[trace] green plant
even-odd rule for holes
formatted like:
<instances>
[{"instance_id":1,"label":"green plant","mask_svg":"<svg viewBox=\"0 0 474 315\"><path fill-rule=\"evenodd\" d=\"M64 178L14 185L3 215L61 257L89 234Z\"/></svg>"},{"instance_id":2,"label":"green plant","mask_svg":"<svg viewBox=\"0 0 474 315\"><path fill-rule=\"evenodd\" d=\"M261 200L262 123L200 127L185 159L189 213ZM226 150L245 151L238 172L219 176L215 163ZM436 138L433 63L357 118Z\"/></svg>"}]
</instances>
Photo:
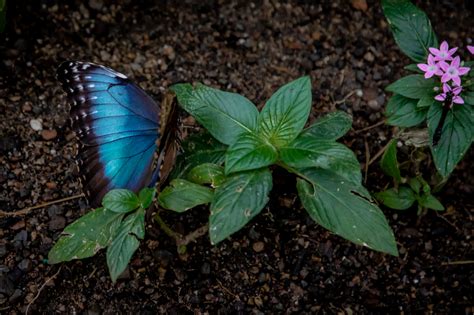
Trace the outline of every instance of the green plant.
<instances>
[{"instance_id":1,"label":"green plant","mask_svg":"<svg viewBox=\"0 0 474 315\"><path fill-rule=\"evenodd\" d=\"M382 7L396 42L402 51L417 64L408 65L406 69L415 73L404 77L389 85L386 90L394 94L390 99L386 108L387 124L404 128L409 128L421 125L427 127L430 141L429 145L437 171L445 178L450 174L469 148L473 139L474 113L474 71L469 71L474 62L461 62L460 56L454 56L457 48L449 49L447 42L443 42L438 50L438 41L427 15L408 0L382 0Z\"/></svg>"},{"instance_id":2,"label":"green plant","mask_svg":"<svg viewBox=\"0 0 474 315\"><path fill-rule=\"evenodd\" d=\"M309 77L303 77L282 87L269 99L261 112L246 98L238 94L220 91L203 85L178 84L172 87L181 106L198 120L208 130L188 137L182 144L184 154L180 155L170 175L172 181L158 196L157 201L161 207L178 212L183 212L199 205L210 204L209 225L184 236L172 231L159 216L159 212L155 213L154 218L164 232L175 239L180 253L184 253L189 242L208 231L212 244L217 244L242 228L266 206L272 186L271 165L282 167L297 176L297 188L300 199L307 212L317 223L331 231L357 244L394 255L398 255L395 239L385 217L361 182L360 166L353 152L342 144L335 142L351 128L352 118L343 112L331 113L319 119L309 127L304 128L311 108L311 85ZM113 282L124 271L145 233L145 210L152 205L155 193L154 188L145 188L137 195L130 191L122 189L113 190L106 194L102 202L103 207L93 210L66 227L62 235L50 252L48 257L51 264L90 257L106 247L107 264Z\"/></svg>"},{"instance_id":3,"label":"green plant","mask_svg":"<svg viewBox=\"0 0 474 315\"><path fill-rule=\"evenodd\" d=\"M275 165L283 168L297 176L297 188L300 199L307 212L317 223L331 231L357 244L394 255L398 255L394 236L383 214L361 183L360 165L352 151L336 141L351 128L351 117L341 111L324 116L308 127L304 129L311 107L311 83L309 77L303 77L282 87L271 96L260 113L250 101L241 95L225 92L202 85L178 84L172 87L181 106L206 128L212 137L207 134L200 134L184 142L184 152L171 176L173 180L158 196L159 205L167 209L182 212L201 204L210 204L209 233L212 244L217 244L242 228L266 206L272 186L272 174L270 166Z\"/></svg>"},{"instance_id":4,"label":"green plant","mask_svg":"<svg viewBox=\"0 0 474 315\"><path fill-rule=\"evenodd\" d=\"M4 32L3 31L5 27L6 21L6 0L0 0L0 32Z\"/></svg>"},{"instance_id":5,"label":"green plant","mask_svg":"<svg viewBox=\"0 0 474 315\"><path fill-rule=\"evenodd\" d=\"M375 196L381 203L390 208L398 210L406 210L410 208L417 202L418 214L424 213L426 209L431 209L439 211L445 210L443 206L431 193L431 186L420 176L412 178L408 177L402 177L401 174L397 157L397 140L392 140L383 155L380 164L384 173L392 177L394 182L394 186L383 191L375 194Z\"/></svg>"},{"instance_id":6,"label":"green plant","mask_svg":"<svg viewBox=\"0 0 474 315\"><path fill-rule=\"evenodd\" d=\"M112 190L103 197L102 208L92 210L65 228L62 235L49 253L48 260L50 264L91 257L103 248L107 248L106 254L108 267L111 278L115 282L118 277L126 268L132 256L138 247L145 234L145 211L151 204L157 191L153 188L145 188L137 195L132 192L124 189Z\"/></svg>"}]
</instances>

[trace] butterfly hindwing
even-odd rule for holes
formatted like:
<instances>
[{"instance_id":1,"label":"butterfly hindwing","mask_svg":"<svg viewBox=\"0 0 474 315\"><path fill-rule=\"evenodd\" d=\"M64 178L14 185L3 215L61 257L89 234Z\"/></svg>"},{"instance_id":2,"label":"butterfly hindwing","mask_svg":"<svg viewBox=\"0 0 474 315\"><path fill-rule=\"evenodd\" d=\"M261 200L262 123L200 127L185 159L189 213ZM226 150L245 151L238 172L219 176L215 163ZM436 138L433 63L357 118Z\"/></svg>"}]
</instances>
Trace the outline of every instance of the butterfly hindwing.
<instances>
[{"instance_id":1,"label":"butterfly hindwing","mask_svg":"<svg viewBox=\"0 0 474 315\"><path fill-rule=\"evenodd\" d=\"M153 174L153 170L159 135L159 107L147 94L123 75L103 66L90 63L78 62L65 62L58 68L58 78L61 82L72 104L71 115L74 129L82 144L79 156L81 163L81 169L91 204L97 206L107 191L117 188L124 188L136 191L150 184Z\"/></svg>"}]
</instances>

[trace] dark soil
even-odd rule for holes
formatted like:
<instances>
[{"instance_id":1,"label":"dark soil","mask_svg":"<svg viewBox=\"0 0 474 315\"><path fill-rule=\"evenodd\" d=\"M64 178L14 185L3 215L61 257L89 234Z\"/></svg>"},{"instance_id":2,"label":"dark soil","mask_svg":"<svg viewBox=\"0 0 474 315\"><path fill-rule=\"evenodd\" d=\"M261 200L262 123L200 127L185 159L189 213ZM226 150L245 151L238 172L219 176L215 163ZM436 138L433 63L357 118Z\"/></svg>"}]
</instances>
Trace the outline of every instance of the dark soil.
<instances>
[{"instance_id":1,"label":"dark soil","mask_svg":"<svg viewBox=\"0 0 474 315\"><path fill-rule=\"evenodd\" d=\"M130 76L158 100L170 84L180 81L200 81L218 88L240 92L259 105L279 86L304 74L309 74L313 81L313 118L339 108L354 116L353 129L342 140L356 152L364 170L366 159L365 141L372 158L392 137L393 129L382 125L360 133L355 131L381 122L387 97L383 87L404 74L403 66L409 63L396 46L382 14L379 1L368 1L368 10L356 10L349 1L294 1L286 4L268 0L251 3L244 1L115 1L97 0L65 2L60 0L8 1L7 31L0 36L0 209L8 212L81 193L74 156L77 143L68 125L68 105L55 77L55 68L65 59L94 61L111 67ZM243 230L214 248L205 236L189 247L187 256L179 256L173 241L155 228L149 228L147 238L134 257L130 267L114 286L109 278L103 253L86 260L51 266L46 263L47 253L64 227L87 211L86 200L79 199L29 211L24 217L0 217L0 313L69 313L73 314L126 313L208 313L213 314L310 313L349 314L372 313L401 313L472 314L474 308L472 250L474 182L470 162L473 156L471 150L439 195L448 211L417 217L415 209L403 212L384 209L398 241L400 257L392 257L354 245L328 232L314 223L296 200L294 180L275 169L277 179L267 208ZM460 47L473 38L474 18L468 1L417 1L427 11L440 38ZM182 215L166 213L163 218L179 231L190 232L206 223L207 209L199 208ZM390 183L374 162L369 168L367 186L372 191L380 190ZM39 120L44 131L34 131L31 126L31 120Z\"/></svg>"}]
</instances>

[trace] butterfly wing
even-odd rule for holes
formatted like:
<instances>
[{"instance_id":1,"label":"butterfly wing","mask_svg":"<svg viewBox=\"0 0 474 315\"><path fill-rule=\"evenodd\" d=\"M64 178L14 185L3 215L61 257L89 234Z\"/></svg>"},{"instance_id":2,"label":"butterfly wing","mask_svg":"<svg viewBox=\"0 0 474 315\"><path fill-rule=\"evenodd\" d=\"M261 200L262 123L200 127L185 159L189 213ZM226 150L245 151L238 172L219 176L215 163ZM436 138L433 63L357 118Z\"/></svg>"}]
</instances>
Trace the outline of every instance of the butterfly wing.
<instances>
[{"instance_id":1,"label":"butterfly wing","mask_svg":"<svg viewBox=\"0 0 474 315\"><path fill-rule=\"evenodd\" d=\"M126 188L136 192L151 183L152 177L156 180L158 176L153 176L153 170L156 160L155 153L159 136L160 115L158 106L146 93L120 73L100 65L81 62L64 62L58 69L58 78L62 84L72 104L71 115L73 122L73 127L82 144L79 154L79 158L82 166L81 170L85 184L85 188L92 206L99 205L103 197L109 190L117 188Z\"/></svg>"}]
</instances>

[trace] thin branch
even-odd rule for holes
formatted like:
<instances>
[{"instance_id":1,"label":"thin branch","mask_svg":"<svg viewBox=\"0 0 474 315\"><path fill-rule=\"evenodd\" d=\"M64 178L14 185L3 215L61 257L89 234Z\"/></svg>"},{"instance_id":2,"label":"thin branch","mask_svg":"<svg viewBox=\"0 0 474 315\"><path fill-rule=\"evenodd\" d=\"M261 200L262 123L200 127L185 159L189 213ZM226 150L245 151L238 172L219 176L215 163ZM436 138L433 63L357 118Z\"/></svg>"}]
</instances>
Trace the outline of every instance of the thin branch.
<instances>
[{"instance_id":1,"label":"thin branch","mask_svg":"<svg viewBox=\"0 0 474 315\"><path fill-rule=\"evenodd\" d=\"M383 120L381 121L380 121L374 124L364 128L362 129L356 130L353 132L357 134L374 128L375 128L384 124L386 122Z\"/></svg>"},{"instance_id":2,"label":"thin branch","mask_svg":"<svg viewBox=\"0 0 474 315\"><path fill-rule=\"evenodd\" d=\"M445 262L441 263L442 266L453 265L461 265L470 264L474 264L474 260L468 260L464 261L459 261Z\"/></svg>"},{"instance_id":3,"label":"thin branch","mask_svg":"<svg viewBox=\"0 0 474 315\"><path fill-rule=\"evenodd\" d=\"M390 141L381 149L369 160L368 164L369 166L379 158L386 150L390 144Z\"/></svg>"},{"instance_id":4,"label":"thin branch","mask_svg":"<svg viewBox=\"0 0 474 315\"><path fill-rule=\"evenodd\" d=\"M178 246L185 246L192 242L195 242L198 238L207 234L208 230L208 224L205 224L205 225L188 234L180 239L177 243Z\"/></svg>"},{"instance_id":5,"label":"thin branch","mask_svg":"<svg viewBox=\"0 0 474 315\"><path fill-rule=\"evenodd\" d=\"M36 295L28 305L27 305L25 313L27 315L29 311L30 306L37 300L45 286L57 276L61 270L62 266L60 266L57 272L52 276L45 281L39 289Z\"/></svg>"},{"instance_id":6,"label":"thin branch","mask_svg":"<svg viewBox=\"0 0 474 315\"><path fill-rule=\"evenodd\" d=\"M342 100L333 101L333 104L336 105L342 104L346 102L348 98L349 98L357 91L355 90L354 90L350 92L341 99Z\"/></svg>"},{"instance_id":7,"label":"thin branch","mask_svg":"<svg viewBox=\"0 0 474 315\"><path fill-rule=\"evenodd\" d=\"M9 212L1 210L0 211L0 218L7 217L14 217L23 216L28 214L33 210L43 208L51 205L60 203L72 200L81 198L86 196L84 194L80 194L78 195L72 196L52 201L44 203L34 206L25 208L20 210Z\"/></svg>"},{"instance_id":8,"label":"thin branch","mask_svg":"<svg viewBox=\"0 0 474 315\"><path fill-rule=\"evenodd\" d=\"M370 163L370 151L368 142L366 137L364 138L365 154L365 167L364 174L365 172L364 179L364 183L366 183L367 182L368 170Z\"/></svg>"}]
</instances>

